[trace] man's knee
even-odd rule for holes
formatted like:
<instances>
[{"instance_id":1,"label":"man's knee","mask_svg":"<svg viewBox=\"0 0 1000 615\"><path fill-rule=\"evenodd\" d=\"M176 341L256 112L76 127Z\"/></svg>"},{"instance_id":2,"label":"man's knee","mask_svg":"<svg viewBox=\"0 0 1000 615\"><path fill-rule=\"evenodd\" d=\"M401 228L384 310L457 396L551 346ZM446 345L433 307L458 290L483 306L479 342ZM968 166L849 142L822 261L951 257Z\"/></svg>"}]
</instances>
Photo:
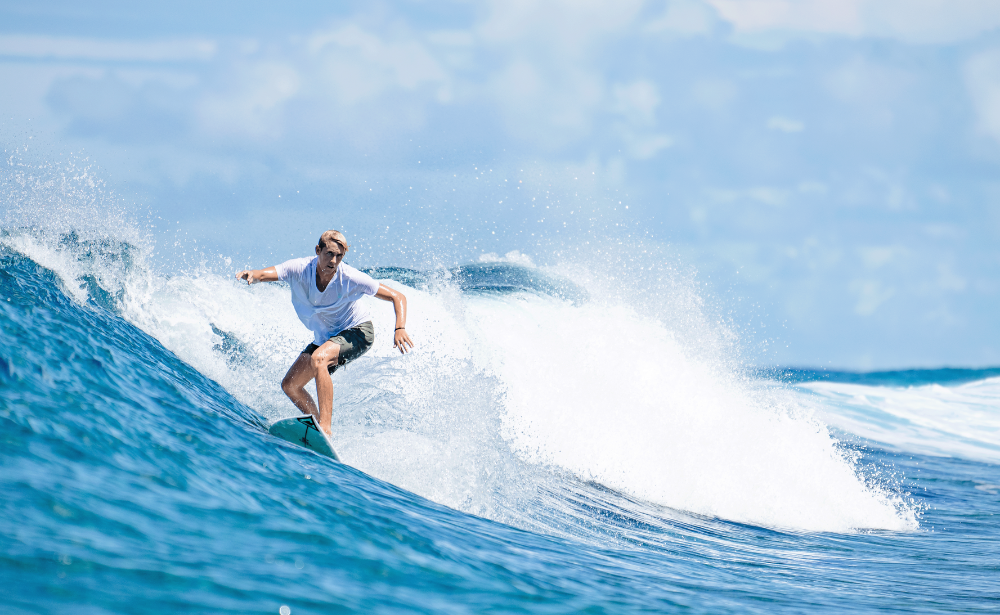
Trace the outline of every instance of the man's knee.
<instances>
[{"instance_id":1,"label":"man's knee","mask_svg":"<svg viewBox=\"0 0 1000 615\"><path fill-rule=\"evenodd\" d=\"M302 387L296 387L293 378L286 376L281 383L281 387L283 391L287 396L292 397Z\"/></svg>"},{"instance_id":2,"label":"man's knee","mask_svg":"<svg viewBox=\"0 0 1000 615\"><path fill-rule=\"evenodd\" d=\"M312 366L316 369L327 368L329 365L334 364L339 360L339 347L334 345L330 348L324 348L318 349L313 353L311 358Z\"/></svg>"}]
</instances>

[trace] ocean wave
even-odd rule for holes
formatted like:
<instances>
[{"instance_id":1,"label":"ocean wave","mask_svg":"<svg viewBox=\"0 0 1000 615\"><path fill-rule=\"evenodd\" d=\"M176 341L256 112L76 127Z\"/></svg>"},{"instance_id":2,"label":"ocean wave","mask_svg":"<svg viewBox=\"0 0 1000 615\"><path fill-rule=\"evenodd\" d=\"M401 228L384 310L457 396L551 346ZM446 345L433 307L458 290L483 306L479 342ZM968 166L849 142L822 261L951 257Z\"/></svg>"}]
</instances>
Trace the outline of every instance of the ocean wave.
<instances>
[{"instance_id":1,"label":"ocean wave","mask_svg":"<svg viewBox=\"0 0 1000 615\"><path fill-rule=\"evenodd\" d=\"M951 456L1000 464L1000 378L993 377L951 386L936 384L903 387L881 386L835 382L809 382L798 385L803 392L802 402L814 408L824 421L845 431L899 451L942 456Z\"/></svg>"},{"instance_id":2,"label":"ocean wave","mask_svg":"<svg viewBox=\"0 0 1000 615\"><path fill-rule=\"evenodd\" d=\"M944 367L862 372L792 368L776 370L761 370L761 376L767 378L787 383L825 382L844 383L873 386L898 387L908 387L937 384L942 385L957 385L1000 376L1000 367L972 368L962 368Z\"/></svg>"},{"instance_id":3,"label":"ocean wave","mask_svg":"<svg viewBox=\"0 0 1000 615\"><path fill-rule=\"evenodd\" d=\"M916 528L915 511L888 481L862 470L821 421L787 395L756 386L700 350L685 345L684 334L613 296L583 268L493 264L466 267L455 280L415 289L393 279L385 282L407 292L410 308L408 329L418 344L416 352L402 357L391 347L392 311L388 304L372 302L377 341L371 351L337 377L333 440L345 462L369 474L456 509L524 527L537 525L538 514L530 508L541 492L559 492L566 476L601 485L660 506L749 524L816 531ZM311 335L296 320L283 285L240 286L230 275L203 269L166 278L155 273L141 256L150 251L127 243L99 259L84 233L68 243L29 233L12 233L2 243L57 273L67 294L79 303L103 306L139 328L268 421L295 413L276 383ZM677 321L699 321L699 313L677 316Z\"/></svg>"}]
</instances>

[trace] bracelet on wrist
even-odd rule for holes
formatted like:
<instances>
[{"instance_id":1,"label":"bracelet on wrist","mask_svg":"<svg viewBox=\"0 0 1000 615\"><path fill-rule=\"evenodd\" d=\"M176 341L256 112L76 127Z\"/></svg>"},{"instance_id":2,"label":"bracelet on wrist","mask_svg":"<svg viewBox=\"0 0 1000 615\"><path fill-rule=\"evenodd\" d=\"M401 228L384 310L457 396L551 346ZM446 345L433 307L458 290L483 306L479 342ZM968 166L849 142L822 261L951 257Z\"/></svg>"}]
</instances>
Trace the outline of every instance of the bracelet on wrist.
<instances>
[{"instance_id":1,"label":"bracelet on wrist","mask_svg":"<svg viewBox=\"0 0 1000 615\"><path fill-rule=\"evenodd\" d=\"M398 327L395 329L396 331L401 330L405 330L405 327Z\"/></svg>"}]
</instances>

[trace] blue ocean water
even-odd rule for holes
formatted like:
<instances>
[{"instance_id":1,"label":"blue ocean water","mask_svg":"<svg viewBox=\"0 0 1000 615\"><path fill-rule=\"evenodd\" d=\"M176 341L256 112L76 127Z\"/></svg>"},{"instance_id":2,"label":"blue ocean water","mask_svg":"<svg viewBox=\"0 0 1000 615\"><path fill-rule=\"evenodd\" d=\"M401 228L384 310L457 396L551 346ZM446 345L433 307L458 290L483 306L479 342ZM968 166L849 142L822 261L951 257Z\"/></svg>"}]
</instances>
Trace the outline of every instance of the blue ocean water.
<instances>
[{"instance_id":1,"label":"blue ocean water","mask_svg":"<svg viewBox=\"0 0 1000 615\"><path fill-rule=\"evenodd\" d=\"M614 298L622 280L565 267L538 267L516 253L448 270L373 269L372 273L408 293L416 352L401 358L389 347L390 307L373 306L379 339L371 352L337 375L333 440L346 463L337 463L267 435L269 421L294 413L276 382L310 335L297 323L282 285L245 287L210 269L164 277L148 265L149 247L111 235L46 234L11 228L0 241L0 478L3 490L0 553L4 613L329 613L334 612L529 613L944 611L1000 611L1000 383L997 371L915 370L896 375L789 372L765 375L741 368L726 340L680 282L664 290L679 298L657 314ZM579 330L601 332L581 347L570 341Z\"/></svg>"}]
</instances>

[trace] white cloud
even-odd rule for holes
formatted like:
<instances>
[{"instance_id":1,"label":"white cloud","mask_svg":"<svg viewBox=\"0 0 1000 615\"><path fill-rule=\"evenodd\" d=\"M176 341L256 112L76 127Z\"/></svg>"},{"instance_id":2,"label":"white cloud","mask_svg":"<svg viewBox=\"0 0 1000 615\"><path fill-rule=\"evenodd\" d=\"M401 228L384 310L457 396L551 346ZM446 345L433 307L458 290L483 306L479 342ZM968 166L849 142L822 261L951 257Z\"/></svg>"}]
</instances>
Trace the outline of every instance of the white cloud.
<instances>
[{"instance_id":1,"label":"white cloud","mask_svg":"<svg viewBox=\"0 0 1000 615\"><path fill-rule=\"evenodd\" d=\"M936 281L939 289L948 292L962 292L966 290L968 283L964 276L958 274L952 269L951 265L942 263L937 266L938 275Z\"/></svg>"},{"instance_id":2,"label":"white cloud","mask_svg":"<svg viewBox=\"0 0 1000 615\"><path fill-rule=\"evenodd\" d=\"M332 31L317 34L310 38L308 45L309 51L314 54L324 54L336 59L342 59L350 53L352 59L364 64L361 68L380 72L389 76L395 86L410 90L429 82L438 82L446 80L446 73L430 53L415 37L398 41L387 41L352 24Z\"/></svg>"},{"instance_id":3,"label":"white cloud","mask_svg":"<svg viewBox=\"0 0 1000 615\"><path fill-rule=\"evenodd\" d=\"M653 157L661 151L672 146L674 142L673 138L665 134L642 134L636 135L629 131L625 131L623 137L629 154L633 159L640 160L645 160Z\"/></svg>"},{"instance_id":4,"label":"white cloud","mask_svg":"<svg viewBox=\"0 0 1000 615\"><path fill-rule=\"evenodd\" d=\"M861 56L857 56L843 64L822 79L823 83L829 92L841 100L867 107L890 102L901 94L913 79L909 74L894 67L873 62Z\"/></svg>"},{"instance_id":5,"label":"white cloud","mask_svg":"<svg viewBox=\"0 0 1000 615\"><path fill-rule=\"evenodd\" d=\"M0 82L7 86L0 89L0 107L7 114L31 118L36 122L52 122L53 126L58 125L46 112L46 98L50 93L53 83L63 79L82 76L89 79L98 80L104 75L104 69L99 67L89 67L83 68L54 64L18 63L0 63Z\"/></svg>"},{"instance_id":6,"label":"white cloud","mask_svg":"<svg viewBox=\"0 0 1000 615\"><path fill-rule=\"evenodd\" d=\"M795 133L803 131L805 127L804 122L780 116L774 116L768 119L767 128L787 133Z\"/></svg>"},{"instance_id":7,"label":"white cloud","mask_svg":"<svg viewBox=\"0 0 1000 615\"><path fill-rule=\"evenodd\" d=\"M702 106L714 111L721 111L727 108L735 99L738 93L738 89L735 83L727 79L709 78L700 80L692 86L692 96L697 103Z\"/></svg>"},{"instance_id":8,"label":"white cloud","mask_svg":"<svg viewBox=\"0 0 1000 615\"><path fill-rule=\"evenodd\" d=\"M852 106L854 116L872 127L887 128L894 123L898 110L905 107L919 85L920 75L889 63L877 62L859 55L847 61L822 77L821 82L825 89L836 99Z\"/></svg>"},{"instance_id":9,"label":"white cloud","mask_svg":"<svg viewBox=\"0 0 1000 615\"><path fill-rule=\"evenodd\" d=\"M894 260L898 256L905 256L906 250L892 246L874 246L870 247L862 247L857 249L860 257L866 268L871 269L878 269Z\"/></svg>"},{"instance_id":10,"label":"white cloud","mask_svg":"<svg viewBox=\"0 0 1000 615\"><path fill-rule=\"evenodd\" d=\"M638 125L644 124L650 125L655 123L655 111L661 100L656 85L648 80L639 80L627 85L617 83L612 90L612 107L613 111L622 115L633 124Z\"/></svg>"},{"instance_id":11,"label":"white cloud","mask_svg":"<svg viewBox=\"0 0 1000 615\"><path fill-rule=\"evenodd\" d=\"M217 45L214 41L199 39L134 42L130 41L24 35L2 35L0 39L0 56L19 58L67 60L147 62L205 61L213 58L217 50Z\"/></svg>"},{"instance_id":12,"label":"white cloud","mask_svg":"<svg viewBox=\"0 0 1000 615\"><path fill-rule=\"evenodd\" d=\"M822 182L806 180L798 183L797 188L800 193L812 195L826 195L829 191L829 186Z\"/></svg>"},{"instance_id":13,"label":"white cloud","mask_svg":"<svg viewBox=\"0 0 1000 615\"><path fill-rule=\"evenodd\" d=\"M266 61L238 68L234 82L230 88L222 92L208 93L198 105L198 116L202 128L210 133L274 138L281 135L283 124L283 104L294 97L299 92L301 81L299 73L289 64L271 61Z\"/></svg>"},{"instance_id":14,"label":"white cloud","mask_svg":"<svg viewBox=\"0 0 1000 615\"><path fill-rule=\"evenodd\" d=\"M894 296L896 292L894 288L886 286L877 280L855 280L850 285L850 292L857 294L857 299L854 310L857 315L864 316L869 316L875 313L878 308Z\"/></svg>"},{"instance_id":15,"label":"white cloud","mask_svg":"<svg viewBox=\"0 0 1000 615\"><path fill-rule=\"evenodd\" d=\"M866 35L893 38L911 43L924 44L948 44L970 39L1000 27L1000 7L995 0L857 0L861 6Z\"/></svg>"},{"instance_id":16,"label":"white cloud","mask_svg":"<svg viewBox=\"0 0 1000 615\"><path fill-rule=\"evenodd\" d=\"M1000 49L995 49L973 56L967 63L965 67L965 81L978 116L978 127L981 132L1000 141Z\"/></svg>"},{"instance_id":17,"label":"white cloud","mask_svg":"<svg viewBox=\"0 0 1000 615\"><path fill-rule=\"evenodd\" d=\"M742 35L748 41L769 37L778 40L803 35L838 35L842 36L890 38L916 44L946 44L966 40L1000 27L1000 13L996 0L705 0L727 21L731 23L739 40Z\"/></svg>"},{"instance_id":18,"label":"white cloud","mask_svg":"<svg viewBox=\"0 0 1000 615\"><path fill-rule=\"evenodd\" d=\"M139 79L154 80L192 100L187 123L211 132L270 140L292 134L322 139L346 137L371 144L418 128L448 105L468 123L481 122L492 138L511 136L549 151L587 143L594 149L609 143L626 158L647 159L676 143L697 147L685 132L691 116L716 114L711 120L758 122L765 118L768 129L793 134L818 125L811 116L766 115L771 109L754 101L757 80L735 70L697 70L673 80L651 65L614 60L618 49L645 31L696 35L722 31L720 18L728 19L736 32L760 32L783 28L866 36L875 6L865 0L745 0L667 0L657 17L640 1L515 0L493 3L469 23L447 30L421 30L403 16L362 16L299 36L260 41L223 40L220 44L202 40L140 42L0 35L0 51L21 57L123 60L210 60L167 79L165 66L135 66L152 73L120 79L140 89ZM857 105L857 115L874 124L890 126L894 107L910 92L911 77L900 69L873 64L861 52L821 77L827 96ZM996 112L989 61L969 64L970 84L986 131L1000 139L1000 112ZM924 12L939 5L925 0L915 0ZM771 196L758 194L753 200L773 203ZM783 80L796 73L784 67Z\"/></svg>"},{"instance_id":19,"label":"white cloud","mask_svg":"<svg viewBox=\"0 0 1000 615\"><path fill-rule=\"evenodd\" d=\"M655 83L647 80L638 80L628 84L615 84L611 89L609 105L611 112L620 116L623 121L616 121L613 125L613 131L617 132L624 144L627 153L632 159L645 160L653 157L664 149L671 147L675 140L669 135L651 130L656 124L656 110L662 101Z\"/></svg>"},{"instance_id":20,"label":"white cloud","mask_svg":"<svg viewBox=\"0 0 1000 615\"><path fill-rule=\"evenodd\" d=\"M722 17L733 25L737 32L751 33L776 30L796 31L835 34L860 35L863 31L862 19L859 13L859 0L706 0Z\"/></svg>"},{"instance_id":21,"label":"white cloud","mask_svg":"<svg viewBox=\"0 0 1000 615\"><path fill-rule=\"evenodd\" d=\"M715 10L710 6L700 0L673 0L668 5L663 14L646 25L645 30L652 33L658 33L663 32L688 36L710 34L715 28L718 21Z\"/></svg>"},{"instance_id":22,"label":"white cloud","mask_svg":"<svg viewBox=\"0 0 1000 615\"><path fill-rule=\"evenodd\" d=\"M577 69L557 71L553 74L542 70L552 68L519 59L491 77L488 91L483 93L489 97L489 103L497 105L507 124L507 131L521 139L533 142L547 149L556 149L568 143L587 138L591 134L595 116L605 102L605 84L601 75Z\"/></svg>"},{"instance_id":23,"label":"white cloud","mask_svg":"<svg viewBox=\"0 0 1000 615\"><path fill-rule=\"evenodd\" d=\"M784 207L789 201L789 191L783 188L764 186L756 186L742 189L709 188L705 193L715 202L721 204L731 204L746 201L754 202L773 207Z\"/></svg>"},{"instance_id":24,"label":"white cloud","mask_svg":"<svg viewBox=\"0 0 1000 615\"><path fill-rule=\"evenodd\" d=\"M769 187L754 187L746 191L747 196L757 202L774 207L782 207L788 203L788 190Z\"/></svg>"},{"instance_id":25,"label":"white cloud","mask_svg":"<svg viewBox=\"0 0 1000 615\"><path fill-rule=\"evenodd\" d=\"M457 48L463 48L472 47L475 43L475 38L472 32L464 30L439 30L430 32L426 36L426 40L433 45Z\"/></svg>"},{"instance_id":26,"label":"white cloud","mask_svg":"<svg viewBox=\"0 0 1000 615\"><path fill-rule=\"evenodd\" d=\"M585 51L602 35L621 33L631 25L644 4L643 0L620 0L613 2L597 0L493 0L488 18L476 26L477 34L488 44L503 44L531 38L532 43L546 45L552 48L561 55L571 55Z\"/></svg>"}]
</instances>

